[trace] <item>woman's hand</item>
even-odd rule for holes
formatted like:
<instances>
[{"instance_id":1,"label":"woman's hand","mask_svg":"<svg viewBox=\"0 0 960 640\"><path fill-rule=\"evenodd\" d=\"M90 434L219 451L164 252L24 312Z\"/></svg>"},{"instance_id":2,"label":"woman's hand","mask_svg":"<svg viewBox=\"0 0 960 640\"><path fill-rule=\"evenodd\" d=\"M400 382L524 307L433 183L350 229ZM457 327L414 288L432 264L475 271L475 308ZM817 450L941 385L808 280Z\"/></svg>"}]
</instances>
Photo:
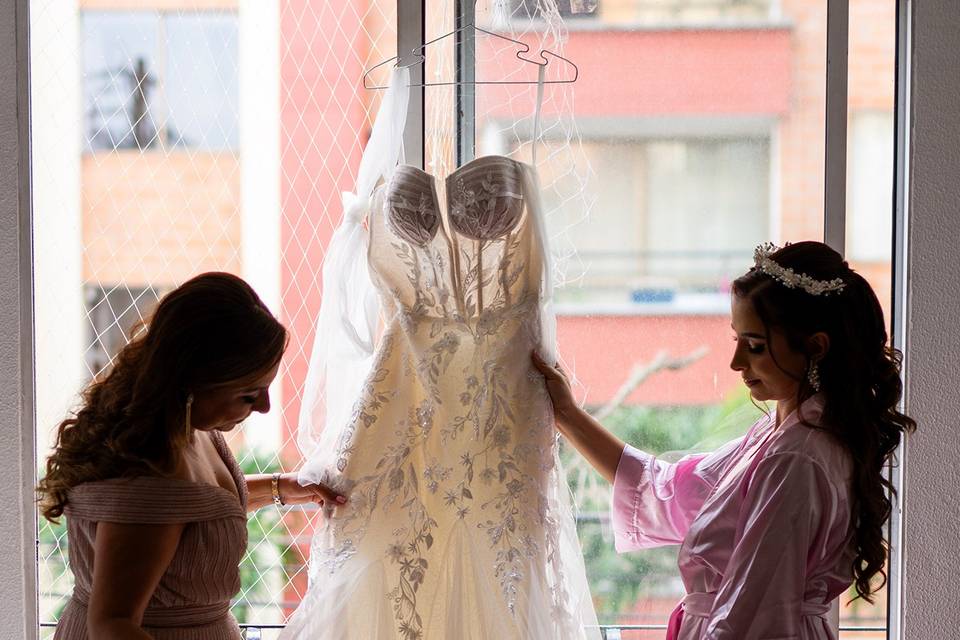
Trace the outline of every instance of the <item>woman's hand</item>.
<instances>
[{"instance_id":1,"label":"woman's hand","mask_svg":"<svg viewBox=\"0 0 960 640\"><path fill-rule=\"evenodd\" d=\"M559 367L559 363L552 366L544 361L537 352L533 352L532 357L534 365L544 376L547 390L551 398L554 409L555 418L558 423L565 423L581 411L574 397L569 380Z\"/></svg>"},{"instance_id":2,"label":"woman's hand","mask_svg":"<svg viewBox=\"0 0 960 640\"><path fill-rule=\"evenodd\" d=\"M347 500L346 496L341 495L323 484L318 484L299 485L296 473L287 473L280 476L278 487L282 502L286 505L313 503L323 506L325 502L337 504L345 504Z\"/></svg>"},{"instance_id":3,"label":"woman's hand","mask_svg":"<svg viewBox=\"0 0 960 640\"><path fill-rule=\"evenodd\" d=\"M604 478L613 484L616 472L625 444L585 411L579 407L573 395L569 380L559 367L547 365L537 353L532 353L533 364L544 376L547 390L553 403L557 428Z\"/></svg>"},{"instance_id":4,"label":"woman's hand","mask_svg":"<svg viewBox=\"0 0 960 640\"><path fill-rule=\"evenodd\" d=\"M278 491L283 505L295 505L313 503L320 505L327 503L331 506L347 503L347 498L328 487L321 484L309 484L301 487L297 479L297 472L281 474L278 480ZM252 511L273 504L272 474L260 474L245 476L248 491L247 510Z\"/></svg>"}]
</instances>

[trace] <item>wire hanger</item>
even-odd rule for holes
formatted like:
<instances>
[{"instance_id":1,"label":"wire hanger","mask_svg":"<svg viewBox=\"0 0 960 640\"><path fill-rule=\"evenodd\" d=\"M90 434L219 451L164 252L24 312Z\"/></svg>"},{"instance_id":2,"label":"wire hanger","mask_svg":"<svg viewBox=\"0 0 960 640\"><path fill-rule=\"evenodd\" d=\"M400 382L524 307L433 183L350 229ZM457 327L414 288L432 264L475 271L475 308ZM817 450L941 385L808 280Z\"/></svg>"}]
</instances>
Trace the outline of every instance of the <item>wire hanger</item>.
<instances>
[{"instance_id":1,"label":"wire hanger","mask_svg":"<svg viewBox=\"0 0 960 640\"><path fill-rule=\"evenodd\" d=\"M401 65L399 56L395 56L377 64L366 71L362 78L364 88L370 90L386 89L388 86L369 86L368 81L368 75L378 68L395 61L395 67L403 68L415 66L424 63L426 59L424 51L427 46L469 29L518 45L519 49L515 53L516 59L542 67L546 67L550 62L550 58L563 61L573 69L573 77L568 79L550 80L543 80L543 84L553 84L572 83L577 81L579 74L579 70L576 64L564 57L545 49L538 52L540 60L527 58L523 56L531 51L529 44L482 28L472 24L466 24L450 32L426 42L410 51L415 57L414 61ZM416 87L463 85L511 85L538 84L538 80L512 81L479 81L475 80L456 82L428 82L410 85Z\"/></svg>"}]
</instances>

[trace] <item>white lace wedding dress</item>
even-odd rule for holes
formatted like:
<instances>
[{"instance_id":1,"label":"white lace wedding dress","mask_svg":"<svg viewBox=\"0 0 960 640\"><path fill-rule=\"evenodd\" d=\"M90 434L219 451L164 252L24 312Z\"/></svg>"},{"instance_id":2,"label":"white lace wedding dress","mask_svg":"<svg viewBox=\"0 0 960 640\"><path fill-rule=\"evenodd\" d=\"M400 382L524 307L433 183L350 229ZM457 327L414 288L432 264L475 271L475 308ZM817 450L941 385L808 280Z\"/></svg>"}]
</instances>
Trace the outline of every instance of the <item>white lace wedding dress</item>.
<instances>
[{"instance_id":1,"label":"white lace wedding dress","mask_svg":"<svg viewBox=\"0 0 960 640\"><path fill-rule=\"evenodd\" d=\"M541 376L531 367L530 354L537 347L553 358L554 317L549 308L551 271L534 168L503 156L481 157L456 170L442 183L419 169L397 163L408 88L405 70L396 70L361 165L357 194L345 194L346 212L326 257L323 301L300 426L314 451L301 471L301 481L323 481L349 494L349 504L329 510L311 545L309 590L280 638L291 639L561 640L599 637L563 473L559 465L551 407Z\"/></svg>"}]
</instances>

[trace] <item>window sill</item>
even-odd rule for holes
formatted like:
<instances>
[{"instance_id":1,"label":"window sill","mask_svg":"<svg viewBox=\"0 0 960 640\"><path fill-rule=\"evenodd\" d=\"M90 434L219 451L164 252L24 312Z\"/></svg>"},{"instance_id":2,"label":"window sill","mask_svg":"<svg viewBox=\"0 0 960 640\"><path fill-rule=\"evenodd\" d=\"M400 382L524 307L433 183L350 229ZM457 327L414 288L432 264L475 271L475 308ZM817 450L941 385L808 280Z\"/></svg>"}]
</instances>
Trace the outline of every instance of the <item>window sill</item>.
<instances>
[{"instance_id":1,"label":"window sill","mask_svg":"<svg viewBox=\"0 0 960 640\"><path fill-rule=\"evenodd\" d=\"M640 22L636 21L624 22L605 22L598 18L567 19L564 26L568 32L637 32L644 31L651 32L674 31L747 31L770 30L791 30L794 26L792 21L782 18L700 21L681 21ZM544 31L548 28L543 20L531 19L513 19L510 24L517 32Z\"/></svg>"}]
</instances>

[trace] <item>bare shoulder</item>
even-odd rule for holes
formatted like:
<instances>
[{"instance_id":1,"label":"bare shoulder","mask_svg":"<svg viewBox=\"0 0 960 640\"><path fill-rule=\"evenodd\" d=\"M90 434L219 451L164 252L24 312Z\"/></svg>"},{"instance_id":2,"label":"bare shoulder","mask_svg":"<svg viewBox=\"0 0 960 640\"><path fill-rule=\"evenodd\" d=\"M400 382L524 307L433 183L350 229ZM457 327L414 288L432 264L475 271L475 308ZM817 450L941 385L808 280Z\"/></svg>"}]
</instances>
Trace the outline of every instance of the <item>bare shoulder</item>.
<instances>
[{"instance_id":1,"label":"bare shoulder","mask_svg":"<svg viewBox=\"0 0 960 640\"><path fill-rule=\"evenodd\" d=\"M214 439L218 434L199 431L194 434L189 444L183 449L175 467L168 477L174 479L197 483L210 483L212 479L211 460L219 457Z\"/></svg>"}]
</instances>

